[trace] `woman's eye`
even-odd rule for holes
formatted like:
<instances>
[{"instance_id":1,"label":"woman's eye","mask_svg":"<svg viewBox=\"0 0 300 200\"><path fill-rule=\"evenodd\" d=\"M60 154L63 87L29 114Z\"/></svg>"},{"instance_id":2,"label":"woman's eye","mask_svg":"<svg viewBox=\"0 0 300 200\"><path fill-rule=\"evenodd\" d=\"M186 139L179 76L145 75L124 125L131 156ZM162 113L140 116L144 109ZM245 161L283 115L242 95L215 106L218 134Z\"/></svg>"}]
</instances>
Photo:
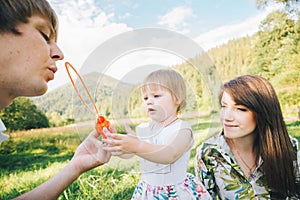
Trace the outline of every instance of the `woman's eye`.
<instances>
[{"instance_id":1,"label":"woman's eye","mask_svg":"<svg viewBox=\"0 0 300 200\"><path fill-rule=\"evenodd\" d=\"M240 111L245 112L248 110L245 108L236 108Z\"/></svg>"}]
</instances>

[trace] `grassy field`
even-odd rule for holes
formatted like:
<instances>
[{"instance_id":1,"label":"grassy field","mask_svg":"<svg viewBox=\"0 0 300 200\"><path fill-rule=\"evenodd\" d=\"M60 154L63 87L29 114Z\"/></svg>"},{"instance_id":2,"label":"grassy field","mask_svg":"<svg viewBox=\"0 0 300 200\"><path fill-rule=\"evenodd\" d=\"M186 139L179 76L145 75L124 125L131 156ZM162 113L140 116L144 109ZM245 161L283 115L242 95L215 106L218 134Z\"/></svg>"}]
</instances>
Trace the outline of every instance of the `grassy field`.
<instances>
[{"instance_id":1,"label":"grassy field","mask_svg":"<svg viewBox=\"0 0 300 200\"><path fill-rule=\"evenodd\" d=\"M82 135L79 135L77 127L60 127L62 128L42 129L23 132L12 133L11 138L0 145L0 199L11 199L35 187L49 178L59 171L71 158L76 148L81 141ZM136 184L138 182L140 175L138 171L138 159L123 160L114 157L107 165L96 168L84 174L64 191L64 192L58 199L105 199L121 200L130 199ZM192 124L195 135L195 145L192 151L188 171L194 174L193 163L195 155L195 150L201 141L216 133L220 130L219 124L213 120L211 116L204 116L200 118L186 119ZM296 137L300 142L300 121L288 122L287 126L290 134ZM93 128L85 128L87 129L79 131L88 133Z\"/></svg>"}]
</instances>

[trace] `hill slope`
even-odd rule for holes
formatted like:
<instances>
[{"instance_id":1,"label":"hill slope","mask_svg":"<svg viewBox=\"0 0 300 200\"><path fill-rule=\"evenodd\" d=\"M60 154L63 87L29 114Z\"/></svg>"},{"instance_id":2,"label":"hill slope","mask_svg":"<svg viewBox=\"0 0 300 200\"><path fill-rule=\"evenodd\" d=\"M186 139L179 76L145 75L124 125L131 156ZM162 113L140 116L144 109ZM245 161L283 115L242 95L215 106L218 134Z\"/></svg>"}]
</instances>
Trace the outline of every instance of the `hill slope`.
<instances>
[{"instance_id":1,"label":"hill slope","mask_svg":"<svg viewBox=\"0 0 300 200\"><path fill-rule=\"evenodd\" d=\"M55 112L62 116L70 118L74 118L76 120L84 120L93 118L94 116L83 104L77 95L71 83L67 83L42 96L32 98L35 104L44 112L48 114ZM117 80L111 77L96 72L85 75L83 78L88 89L92 97L95 102L100 113L108 117L111 113L111 111L109 103L114 95L115 91L117 90L118 95L126 95L132 87L132 85L125 83L121 83ZM93 105L92 105L81 84L79 81L75 81L76 85L82 96L90 108L94 111Z\"/></svg>"}]
</instances>

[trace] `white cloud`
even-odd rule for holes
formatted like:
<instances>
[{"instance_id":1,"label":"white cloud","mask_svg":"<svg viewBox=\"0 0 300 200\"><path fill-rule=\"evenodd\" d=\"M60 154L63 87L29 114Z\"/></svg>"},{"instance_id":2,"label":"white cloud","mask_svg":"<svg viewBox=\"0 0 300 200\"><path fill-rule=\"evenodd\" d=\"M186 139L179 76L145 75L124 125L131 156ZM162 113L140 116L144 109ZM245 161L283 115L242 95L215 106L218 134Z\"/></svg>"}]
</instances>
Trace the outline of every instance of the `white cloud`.
<instances>
[{"instance_id":1,"label":"white cloud","mask_svg":"<svg viewBox=\"0 0 300 200\"><path fill-rule=\"evenodd\" d=\"M187 26L186 20L190 17L194 16L193 15L193 12L191 8L185 7L178 7L174 8L169 12L162 16L157 17L159 18L158 24L161 25L165 25L169 28L174 29L180 31L183 27ZM189 30L185 29L187 30L184 30L185 33L189 32Z\"/></svg>"},{"instance_id":2,"label":"white cloud","mask_svg":"<svg viewBox=\"0 0 300 200\"><path fill-rule=\"evenodd\" d=\"M127 12L123 15L119 16L120 17L118 18L123 20L128 18L132 16L132 14Z\"/></svg>"},{"instance_id":3,"label":"white cloud","mask_svg":"<svg viewBox=\"0 0 300 200\"><path fill-rule=\"evenodd\" d=\"M69 21L69 22L78 24L79 23L83 23L87 26L93 26L94 24L98 24L104 25L110 22L109 21L109 20L113 14L109 14L107 15L97 7L94 1L95 0L87 0L67 1L63 1L53 0L49 2L52 3L59 16L63 17ZM99 23L99 19L100 19L100 23Z\"/></svg>"},{"instance_id":4,"label":"white cloud","mask_svg":"<svg viewBox=\"0 0 300 200\"><path fill-rule=\"evenodd\" d=\"M109 67L106 72L106 74L118 79L121 79L124 81L132 83L137 83L144 79L145 74L134 74L134 78L130 77L126 79L122 79L124 77L133 72L137 72L136 69L140 67L144 67L155 66L166 67L176 65L184 62L184 60L178 56L169 52L162 51L158 49L154 50L143 50L133 51L121 56L114 60Z\"/></svg>"},{"instance_id":5,"label":"white cloud","mask_svg":"<svg viewBox=\"0 0 300 200\"><path fill-rule=\"evenodd\" d=\"M81 66L90 53L102 43L114 36L132 29L125 24L119 24L115 23L111 20L114 15L114 13L107 14L99 9L95 4L93 0L63 1L53 0L50 1L57 13L59 20L59 27L58 44L64 53L65 59L62 61L57 62L59 71L55 75L55 80L50 82L49 83L49 91L65 83L70 81L64 67L64 62L69 61L78 71Z\"/></svg>"},{"instance_id":6,"label":"white cloud","mask_svg":"<svg viewBox=\"0 0 300 200\"><path fill-rule=\"evenodd\" d=\"M225 43L229 40L239 38L244 36L251 35L258 31L260 21L264 15L261 15L254 17L240 23L222 26L204 33L195 38L195 40L204 50L208 50L209 49Z\"/></svg>"},{"instance_id":7,"label":"white cloud","mask_svg":"<svg viewBox=\"0 0 300 200\"><path fill-rule=\"evenodd\" d=\"M50 0L50 2L58 14L60 25L59 31L58 44L65 54L65 59L57 63L59 70L56 74L55 80L49 83L49 91L65 83L70 81L64 68L64 61L70 61L78 71L81 66L93 50L112 37L124 32L133 29L125 24L115 23L114 20L115 13L105 13L95 4L95 0L82 0L72 1ZM194 39L205 50L227 42L228 40L241 37L247 35L251 35L257 31L261 21L272 9L268 8L268 10L241 23L224 26L200 35ZM128 55L115 62L109 71L110 75L115 77L120 76L124 76L127 72L122 69L133 70L129 66L138 66L151 64L170 65L170 60L180 62L180 59L173 58L168 55L159 55L154 52L141 52L138 54ZM190 8L182 7L178 7L173 9L168 13L160 18L159 24L166 25L170 28L174 28L184 34L189 32L186 22L189 17L193 16L193 12ZM130 13L126 13L123 17L130 17ZM118 66L128 66L123 69ZM158 56L160 61L157 61Z\"/></svg>"},{"instance_id":8,"label":"white cloud","mask_svg":"<svg viewBox=\"0 0 300 200\"><path fill-rule=\"evenodd\" d=\"M204 33L195 38L195 40L204 50L208 50L211 48L224 44L230 40L240 38L248 35L248 36L252 35L258 31L259 30L259 26L263 19L265 19L267 15L275 10L279 9L281 8L276 5L272 5L268 7L263 11L263 12L253 17L246 19L246 20L239 23L222 26Z\"/></svg>"}]
</instances>

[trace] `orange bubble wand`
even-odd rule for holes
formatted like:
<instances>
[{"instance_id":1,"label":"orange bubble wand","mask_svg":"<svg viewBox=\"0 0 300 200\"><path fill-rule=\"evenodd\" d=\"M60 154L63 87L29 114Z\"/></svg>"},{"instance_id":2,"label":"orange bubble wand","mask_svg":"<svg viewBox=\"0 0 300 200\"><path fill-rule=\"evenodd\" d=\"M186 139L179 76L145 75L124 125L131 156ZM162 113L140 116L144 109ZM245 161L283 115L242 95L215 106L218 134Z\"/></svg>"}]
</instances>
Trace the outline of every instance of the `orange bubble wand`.
<instances>
[{"instance_id":1,"label":"orange bubble wand","mask_svg":"<svg viewBox=\"0 0 300 200\"><path fill-rule=\"evenodd\" d=\"M79 73L77 71L69 62L65 62L65 67L72 84L77 94L82 102L88 110L92 113L94 113L91 109L86 103L80 94L80 93L77 87L76 86L74 81L69 71L69 67L74 71L80 80L82 85L83 85L85 91L93 105L94 108L97 115L95 128L97 132L99 132L103 138L106 138L106 136L104 132L103 133L103 129L105 126L109 130L110 122L105 119L105 117L99 115L99 112L96 106L94 101L91 96L85 84L83 79Z\"/></svg>"}]
</instances>

